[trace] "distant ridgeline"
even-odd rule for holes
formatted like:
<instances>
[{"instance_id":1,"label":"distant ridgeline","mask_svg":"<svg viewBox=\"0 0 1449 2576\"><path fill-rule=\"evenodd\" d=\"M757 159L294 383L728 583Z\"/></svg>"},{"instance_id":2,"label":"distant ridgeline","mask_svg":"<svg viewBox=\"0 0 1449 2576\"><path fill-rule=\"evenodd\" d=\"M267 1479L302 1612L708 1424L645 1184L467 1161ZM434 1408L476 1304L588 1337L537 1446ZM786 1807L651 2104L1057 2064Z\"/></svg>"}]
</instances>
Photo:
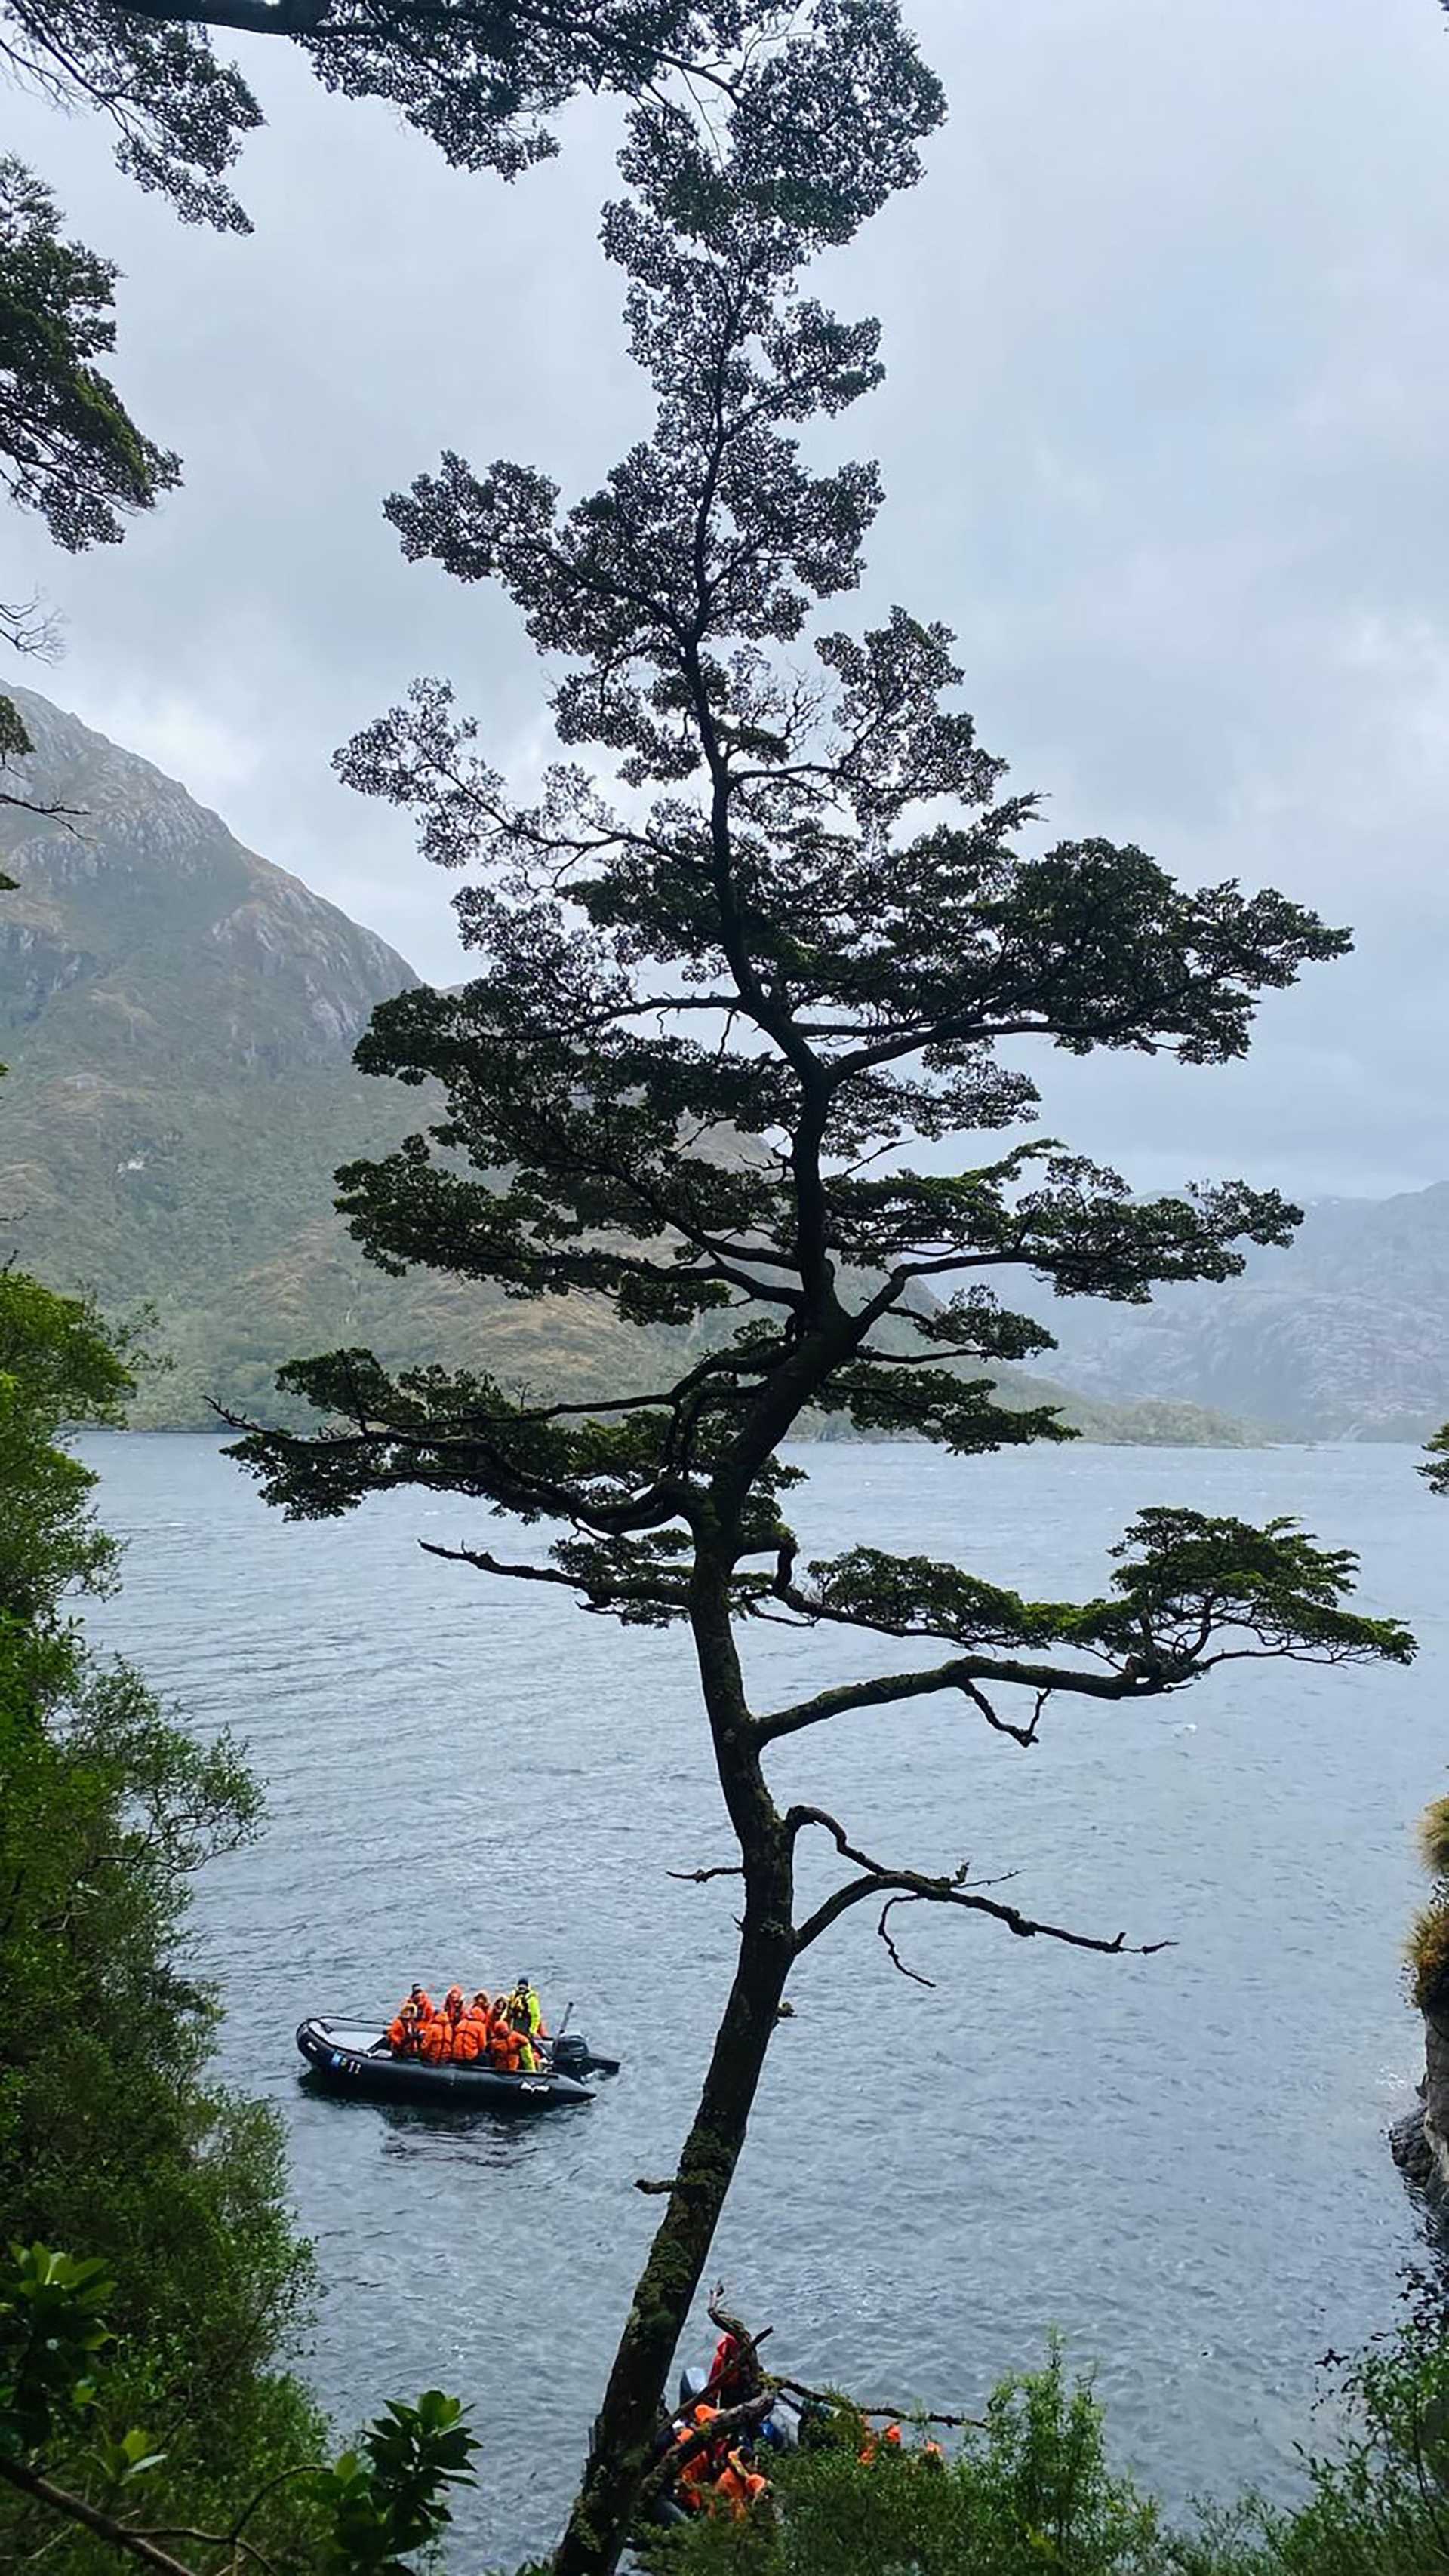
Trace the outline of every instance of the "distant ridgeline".
<instances>
[{"instance_id":1,"label":"distant ridgeline","mask_svg":"<svg viewBox=\"0 0 1449 2576\"><path fill-rule=\"evenodd\" d=\"M0 1095L0 1248L56 1285L91 1284L111 1314L152 1302L172 1369L149 1383L134 1419L146 1428L207 1426L207 1396L278 1416L272 1374L283 1359L352 1342L370 1345L389 1365L447 1357L544 1392L580 1395L618 1380L606 1346L623 1330L582 1296L537 1305L418 1274L394 1283L365 1264L332 1211L334 1168L352 1157L389 1150L425 1114L417 1094L354 1073L350 1053L375 1001L419 980L401 956L287 874L251 853L177 784L29 691L12 690L37 748L18 783L29 797L80 809L73 824L0 807L0 862L20 891L0 897L0 1056L11 1068ZM1239 1446L1255 1435L1195 1405L1190 1368L1161 1383L1131 1356L1116 1364L1109 1342L1082 1345L1091 1394L1062 1396L1065 1415L1094 1440ZM1003 1371L1003 1392L1025 1406L1060 1393L1038 1377ZM1245 1411L1296 1428L1292 1411L1255 1385ZM627 1334L641 1388L651 1377L652 1335ZM1422 1420L1449 1409L1425 1389ZM1047 1299L1053 1330L1071 1310ZM1149 1403L1118 1401L1130 1389L1152 1395Z\"/></svg>"}]
</instances>

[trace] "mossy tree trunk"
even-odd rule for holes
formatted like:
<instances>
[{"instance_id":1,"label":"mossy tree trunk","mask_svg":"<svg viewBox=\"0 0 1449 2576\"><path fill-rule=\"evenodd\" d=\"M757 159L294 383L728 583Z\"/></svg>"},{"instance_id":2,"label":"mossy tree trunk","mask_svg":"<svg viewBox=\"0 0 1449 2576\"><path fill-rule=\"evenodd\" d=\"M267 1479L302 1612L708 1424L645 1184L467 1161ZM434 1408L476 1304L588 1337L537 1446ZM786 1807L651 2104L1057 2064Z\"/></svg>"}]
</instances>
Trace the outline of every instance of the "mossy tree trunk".
<instances>
[{"instance_id":1,"label":"mossy tree trunk","mask_svg":"<svg viewBox=\"0 0 1449 2576\"><path fill-rule=\"evenodd\" d=\"M648 2469L660 2402L736 2169L797 1944L793 1923L793 1836L771 1799L761 1768L730 1618L731 1539L717 1528L699 1533L691 1589L691 1623L721 1785L741 1847L744 1907L734 1976L693 2121L670 2182L667 2207L640 2275L593 2432L588 2465L555 2560L556 2576L612 2576L627 2539L639 2484Z\"/></svg>"},{"instance_id":2,"label":"mossy tree trunk","mask_svg":"<svg viewBox=\"0 0 1449 2576\"><path fill-rule=\"evenodd\" d=\"M755 1891L749 1899L736 1971L693 2123L682 2151L666 2209L637 2285L594 2430L586 2471L555 2561L557 2576L612 2576L626 2542L638 2487L649 2466L660 2398L707 2261L716 2226L734 2176L793 1954L787 1927L789 1864L786 1858L777 1891Z\"/></svg>"}]
</instances>

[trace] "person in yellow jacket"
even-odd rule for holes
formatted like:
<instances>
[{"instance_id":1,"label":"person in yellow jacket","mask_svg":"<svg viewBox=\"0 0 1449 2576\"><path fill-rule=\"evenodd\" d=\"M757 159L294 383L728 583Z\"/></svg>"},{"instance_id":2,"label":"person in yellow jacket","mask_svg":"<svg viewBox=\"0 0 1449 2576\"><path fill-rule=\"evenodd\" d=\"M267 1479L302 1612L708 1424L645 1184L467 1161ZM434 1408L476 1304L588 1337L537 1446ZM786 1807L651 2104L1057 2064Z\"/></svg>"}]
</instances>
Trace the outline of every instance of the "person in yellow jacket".
<instances>
[{"instance_id":1,"label":"person in yellow jacket","mask_svg":"<svg viewBox=\"0 0 1449 2576\"><path fill-rule=\"evenodd\" d=\"M513 2028L536 2040L543 2032L541 2001L525 1975L520 1977L504 2008L508 2020Z\"/></svg>"}]
</instances>

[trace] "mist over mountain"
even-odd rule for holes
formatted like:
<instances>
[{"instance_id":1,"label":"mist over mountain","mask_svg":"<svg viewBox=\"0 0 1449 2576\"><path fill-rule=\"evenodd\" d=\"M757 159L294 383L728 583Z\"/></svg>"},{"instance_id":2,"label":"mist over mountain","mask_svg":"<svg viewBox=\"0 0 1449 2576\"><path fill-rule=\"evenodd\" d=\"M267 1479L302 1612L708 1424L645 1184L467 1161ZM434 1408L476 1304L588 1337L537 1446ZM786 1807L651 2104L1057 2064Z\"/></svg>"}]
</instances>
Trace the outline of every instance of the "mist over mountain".
<instances>
[{"instance_id":1,"label":"mist over mountain","mask_svg":"<svg viewBox=\"0 0 1449 2576\"><path fill-rule=\"evenodd\" d=\"M207 1397L277 1415L273 1373L285 1358L358 1342L392 1365L445 1357L545 1391L577 1394L651 1381L660 1335L630 1331L585 1296L529 1303L421 1273L393 1282L364 1261L332 1209L334 1169L351 1158L388 1151L427 1114L419 1093L357 1074L351 1052L375 1002L419 980L401 954L251 850L173 780L28 690L11 689L36 747L14 784L29 798L74 809L67 819L0 807L0 862L19 890L0 898L0 1053L10 1070L0 1094L0 1249L59 1286L91 1285L111 1313L153 1304L170 1372L146 1383L134 1419L150 1427L210 1424ZM1148 1405L1063 1397L1064 1411L1089 1437L1114 1441L1239 1443L1249 1435L1170 1394ZM1061 1393L1034 1376L1012 1370L1002 1391L1023 1406Z\"/></svg>"},{"instance_id":2,"label":"mist over mountain","mask_svg":"<svg viewBox=\"0 0 1449 2576\"><path fill-rule=\"evenodd\" d=\"M1291 1249L1254 1251L1243 1279L1225 1286L1168 1288L1143 1309L1058 1299L1042 1317L1057 1338L1061 1372L1074 1385L1108 1400L1130 1394L1223 1407L1291 1438L1419 1440L1449 1416L1449 1182L1382 1200L1329 1199L1310 1206Z\"/></svg>"}]
</instances>

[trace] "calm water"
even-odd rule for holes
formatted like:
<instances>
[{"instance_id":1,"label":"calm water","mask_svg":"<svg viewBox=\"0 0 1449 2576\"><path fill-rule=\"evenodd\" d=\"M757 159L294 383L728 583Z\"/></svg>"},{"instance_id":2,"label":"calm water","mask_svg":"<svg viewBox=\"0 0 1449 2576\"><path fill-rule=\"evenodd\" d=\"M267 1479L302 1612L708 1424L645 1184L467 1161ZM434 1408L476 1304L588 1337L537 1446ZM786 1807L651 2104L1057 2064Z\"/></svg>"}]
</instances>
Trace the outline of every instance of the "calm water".
<instances>
[{"instance_id":1,"label":"calm water","mask_svg":"<svg viewBox=\"0 0 1449 2576\"><path fill-rule=\"evenodd\" d=\"M1109 1543L1139 1503L1184 1500L1257 1518L1287 1510L1362 1552L1366 1603L1410 1617L1423 1648L1410 1674L1238 1667L1157 1710L1061 1709L1030 1754L943 1705L859 1715L778 1749L779 1791L827 1803L882 1857L1019 1872L1015 1895L1055 1919L1181 1945L1151 1960L1085 1958L956 1918L897 1919L930 1993L893 1975L865 1908L804 1963L716 2252L734 2303L774 2328L778 2364L888 2402L968 2406L1058 2324L1078 2357L1096 2359L1119 2450L1171 2494L1288 2480L1318 2389L1314 2360L1387 2322L1415 2226L1382 2139L1417 2074L1416 2025L1399 1999L1398 1945L1415 1886L1408 1827L1444 1781L1449 1509L1426 1494L1406 1450L1028 1453L967 1465L915 1448L814 1449L795 1516L813 1553L865 1534L1043 1591L1099 1587ZM666 1874L730 1856L681 1639L631 1633L421 1554L414 1540L477 1534L467 1509L398 1495L337 1526L287 1527L204 1438L94 1439L107 1520L134 1540L125 1592L95 1622L204 1726L234 1725L271 1786L266 1840L208 1873L199 1908L205 1948L228 1993L227 2072L285 2111L301 2218L318 2243L325 2284L310 2367L340 2421L439 2380L475 2403L487 2440L486 2556L503 2560L552 2535L654 2215L632 2179L669 2172L729 1973L731 1886L683 1887ZM521 1971L628 2065L591 2107L526 2125L454 2124L304 2094L291 2031L304 2011L381 2012L414 1976L498 1987ZM763 1631L753 1648L762 1693L866 1668L870 1648Z\"/></svg>"}]
</instances>

